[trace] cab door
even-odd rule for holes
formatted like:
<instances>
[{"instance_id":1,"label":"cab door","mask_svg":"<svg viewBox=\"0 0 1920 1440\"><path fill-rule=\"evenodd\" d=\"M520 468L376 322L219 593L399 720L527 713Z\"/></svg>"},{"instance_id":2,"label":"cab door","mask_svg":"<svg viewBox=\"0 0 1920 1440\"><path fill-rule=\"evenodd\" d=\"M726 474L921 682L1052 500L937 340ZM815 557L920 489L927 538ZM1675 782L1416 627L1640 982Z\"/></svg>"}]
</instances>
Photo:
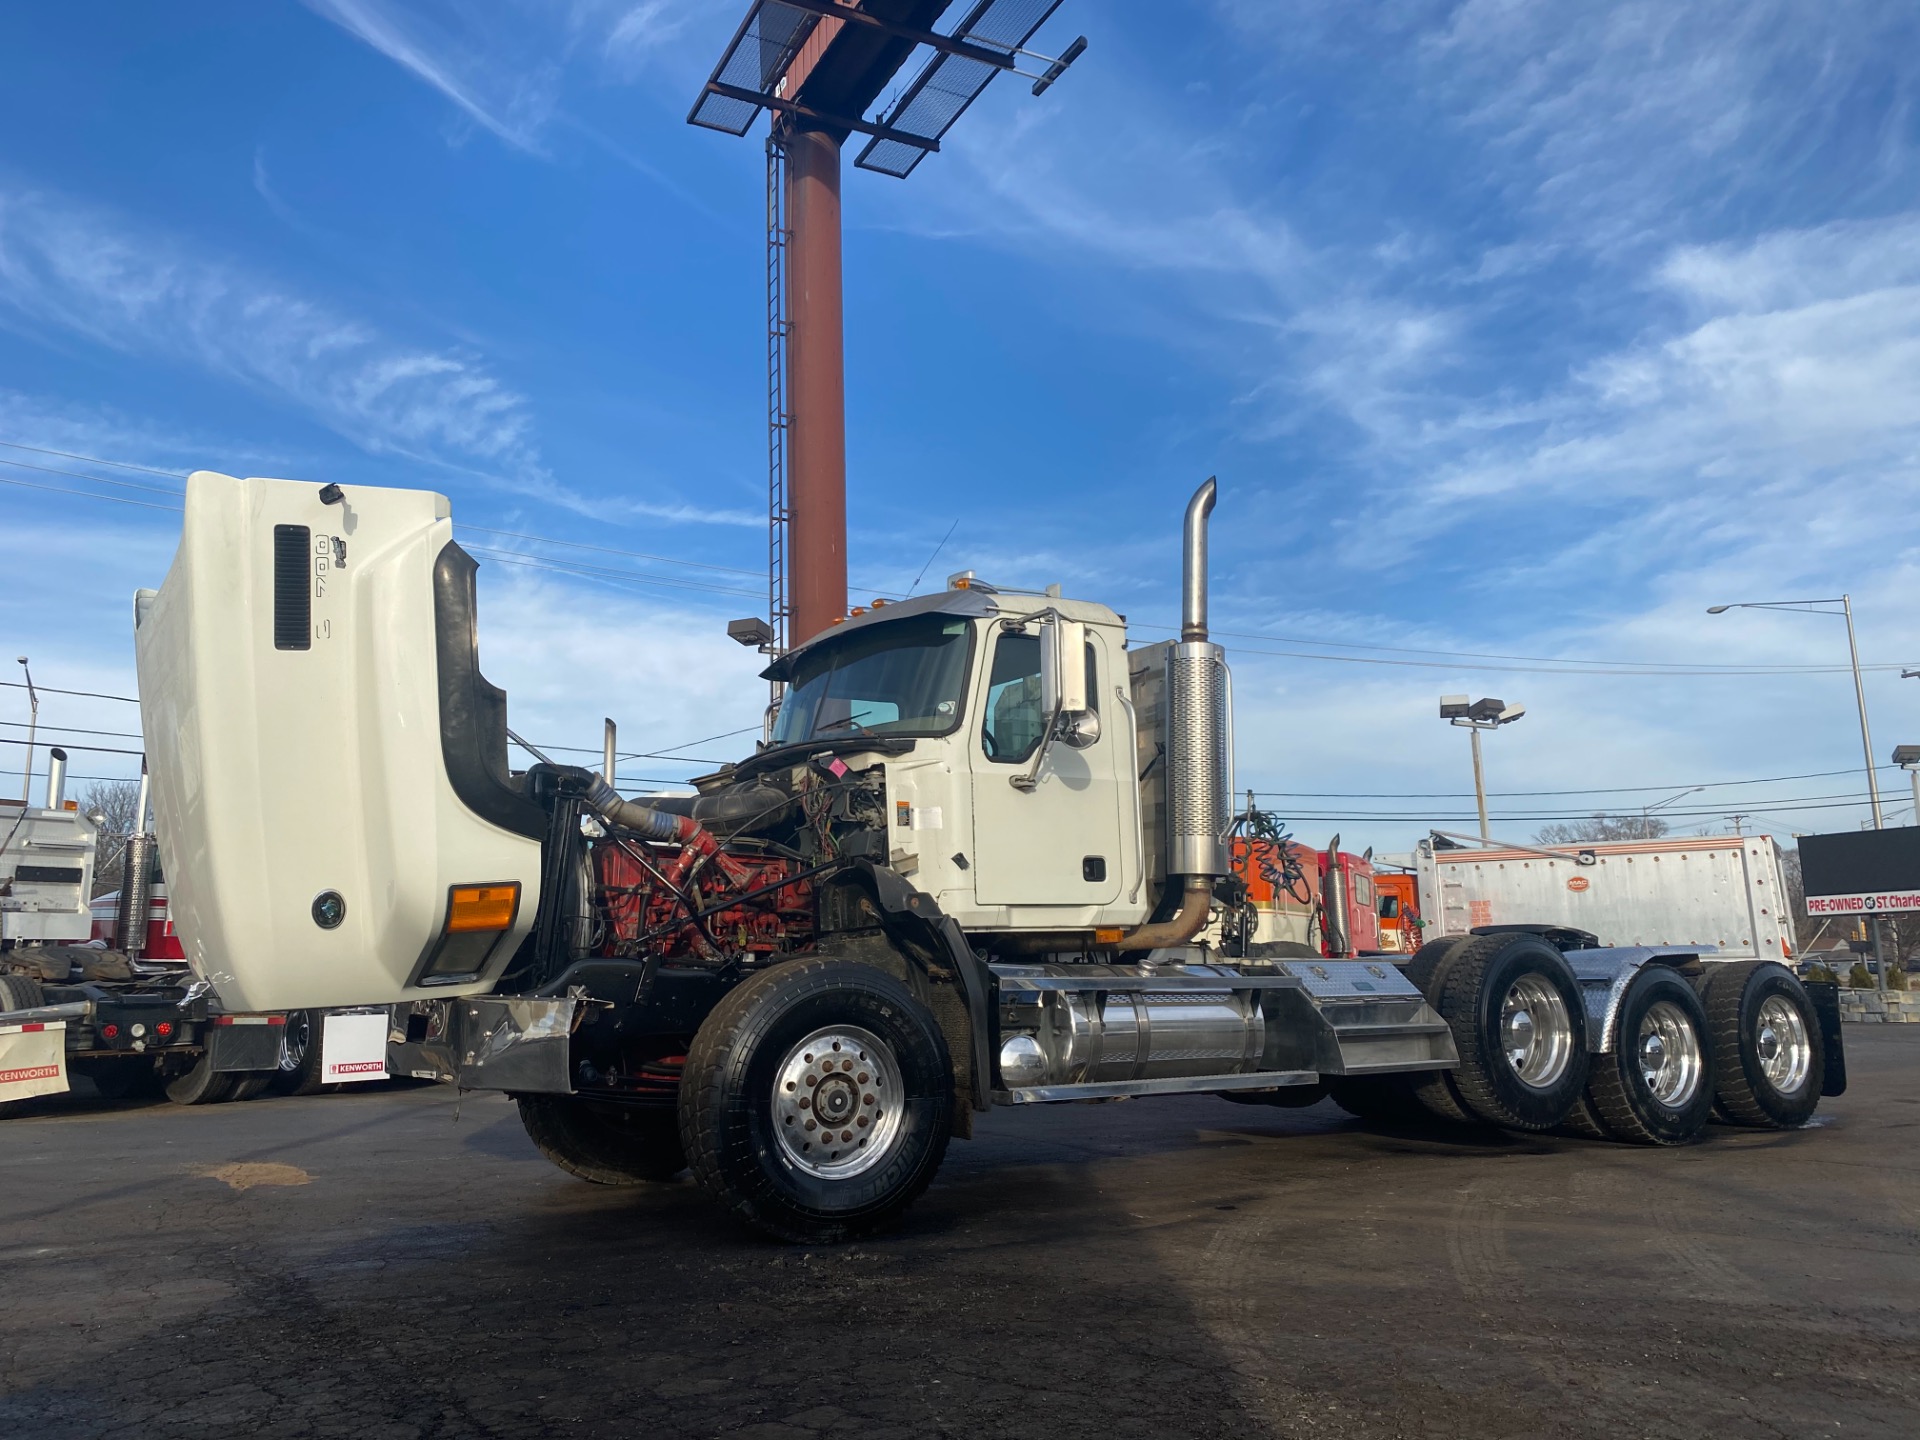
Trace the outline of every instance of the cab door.
<instances>
[{"instance_id":1,"label":"cab door","mask_svg":"<svg viewBox=\"0 0 1920 1440\"><path fill-rule=\"evenodd\" d=\"M1129 814L1119 784L1122 775L1131 782L1132 735L1114 694L1115 676L1125 675L1101 630L1087 631L1088 695L1097 717L1097 738L1080 745L1056 738L1033 773L1047 717L1042 708L1041 638L994 627L985 663L985 693L973 719L969 743L973 781L975 896L980 906L1085 906L1110 904L1119 897L1124 862L1123 817ZM1013 784L1032 774L1031 790Z\"/></svg>"}]
</instances>

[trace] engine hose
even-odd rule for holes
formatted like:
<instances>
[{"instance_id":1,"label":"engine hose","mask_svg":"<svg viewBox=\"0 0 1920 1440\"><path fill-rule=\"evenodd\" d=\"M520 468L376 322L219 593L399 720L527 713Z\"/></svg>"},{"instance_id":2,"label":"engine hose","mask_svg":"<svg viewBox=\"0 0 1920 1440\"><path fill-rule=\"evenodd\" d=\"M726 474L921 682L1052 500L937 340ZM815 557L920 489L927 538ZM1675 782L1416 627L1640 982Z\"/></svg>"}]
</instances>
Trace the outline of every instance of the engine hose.
<instances>
[{"instance_id":1,"label":"engine hose","mask_svg":"<svg viewBox=\"0 0 1920 1440\"><path fill-rule=\"evenodd\" d=\"M702 827L690 817L677 815L625 800L604 777L595 774L593 785L584 797L584 802L609 822L646 840L655 842L690 841L702 832Z\"/></svg>"}]
</instances>

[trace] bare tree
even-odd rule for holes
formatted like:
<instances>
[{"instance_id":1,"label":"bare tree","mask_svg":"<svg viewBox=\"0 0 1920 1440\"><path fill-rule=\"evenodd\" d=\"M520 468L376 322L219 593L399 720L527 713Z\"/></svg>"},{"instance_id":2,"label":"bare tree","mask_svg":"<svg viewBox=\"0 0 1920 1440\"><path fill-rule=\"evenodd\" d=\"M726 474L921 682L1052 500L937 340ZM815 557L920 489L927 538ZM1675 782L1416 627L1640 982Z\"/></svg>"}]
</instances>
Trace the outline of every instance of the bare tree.
<instances>
[{"instance_id":1,"label":"bare tree","mask_svg":"<svg viewBox=\"0 0 1920 1440\"><path fill-rule=\"evenodd\" d=\"M1610 815L1602 813L1583 820L1545 825L1535 834L1536 843L1548 845L1655 839L1668 834L1669 826L1662 817L1647 815Z\"/></svg>"},{"instance_id":2,"label":"bare tree","mask_svg":"<svg viewBox=\"0 0 1920 1440\"><path fill-rule=\"evenodd\" d=\"M106 817L100 828L95 874L94 893L98 894L117 889L121 883L123 859L126 835L135 829L141 818L136 813L140 786L134 781L94 781L87 787L81 809L90 813L97 809Z\"/></svg>"}]
</instances>

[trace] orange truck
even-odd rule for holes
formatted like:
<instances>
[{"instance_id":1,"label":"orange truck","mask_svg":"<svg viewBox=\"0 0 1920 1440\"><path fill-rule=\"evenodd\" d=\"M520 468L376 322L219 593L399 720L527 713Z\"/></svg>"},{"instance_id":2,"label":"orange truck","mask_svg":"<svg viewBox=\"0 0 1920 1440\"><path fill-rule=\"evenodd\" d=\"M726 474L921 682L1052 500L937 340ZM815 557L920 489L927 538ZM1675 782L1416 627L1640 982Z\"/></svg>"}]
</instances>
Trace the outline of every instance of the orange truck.
<instances>
[{"instance_id":1,"label":"orange truck","mask_svg":"<svg viewBox=\"0 0 1920 1440\"><path fill-rule=\"evenodd\" d=\"M1285 947L1294 954L1312 953L1333 958L1374 953L1412 953L1419 945L1417 883L1412 874L1376 870L1370 851L1359 855L1341 849L1337 835L1323 851L1288 840L1283 858L1279 842L1261 839L1236 839L1233 853L1234 871L1245 881L1250 944Z\"/></svg>"}]
</instances>

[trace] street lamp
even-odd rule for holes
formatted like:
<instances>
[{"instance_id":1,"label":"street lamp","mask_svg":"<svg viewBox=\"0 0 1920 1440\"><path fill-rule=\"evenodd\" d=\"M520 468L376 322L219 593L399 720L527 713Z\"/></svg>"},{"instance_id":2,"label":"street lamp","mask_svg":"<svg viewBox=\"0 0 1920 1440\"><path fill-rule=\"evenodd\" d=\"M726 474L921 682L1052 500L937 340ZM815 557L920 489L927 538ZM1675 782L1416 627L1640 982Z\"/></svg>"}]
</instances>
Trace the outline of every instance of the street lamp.
<instances>
[{"instance_id":1,"label":"street lamp","mask_svg":"<svg viewBox=\"0 0 1920 1440\"><path fill-rule=\"evenodd\" d=\"M1878 830L1884 827L1860 664L1849 595L1844 594L1836 598L1782 602L1741 602L1708 607L1708 613L1715 615L1737 608L1792 610L1818 614L1834 614L1834 610L1817 608L1838 605L1845 621L1874 829ZM1873 921L1874 952L1878 971L1876 989L1884 990L1886 986L1881 924L1877 914Z\"/></svg>"},{"instance_id":2,"label":"street lamp","mask_svg":"<svg viewBox=\"0 0 1920 1440\"><path fill-rule=\"evenodd\" d=\"M1470 729L1475 790L1482 843L1491 843L1490 828L1485 794L1481 736L1482 730L1493 730L1517 720L1526 713L1523 705L1508 705L1498 698L1485 698L1470 701L1466 695L1441 696L1439 714L1453 725Z\"/></svg>"},{"instance_id":3,"label":"street lamp","mask_svg":"<svg viewBox=\"0 0 1920 1440\"><path fill-rule=\"evenodd\" d=\"M17 663L22 667L30 701L29 733L26 744L26 760L24 768L22 800L24 805L29 803L32 776L34 748L37 730L38 698L31 676L28 659L25 655L17 657Z\"/></svg>"},{"instance_id":4,"label":"street lamp","mask_svg":"<svg viewBox=\"0 0 1920 1440\"><path fill-rule=\"evenodd\" d=\"M1914 792L1915 816L1915 824L1920 826L1920 745L1897 745L1892 754L1892 762L1897 766L1908 771Z\"/></svg>"},{"instance_id":5,"label":"street lamp","mask_svg":"<svg viewBox=\"0 0 1920 1440\"><path fill-rule=\"evenodd\" d=\"M1708 607L1707 613L1717 615L1736 608L1791 610L1820 614L1840 613L1844 618L1847 631L1851 666L1863 746L1867 779L1875 829L1884 828L1862 678L1849 596L1844 594L1838 598L1784 602L1741 602ZM1839 612L1813 607L1839 605Z\"/></svg>"}]
</instances>

